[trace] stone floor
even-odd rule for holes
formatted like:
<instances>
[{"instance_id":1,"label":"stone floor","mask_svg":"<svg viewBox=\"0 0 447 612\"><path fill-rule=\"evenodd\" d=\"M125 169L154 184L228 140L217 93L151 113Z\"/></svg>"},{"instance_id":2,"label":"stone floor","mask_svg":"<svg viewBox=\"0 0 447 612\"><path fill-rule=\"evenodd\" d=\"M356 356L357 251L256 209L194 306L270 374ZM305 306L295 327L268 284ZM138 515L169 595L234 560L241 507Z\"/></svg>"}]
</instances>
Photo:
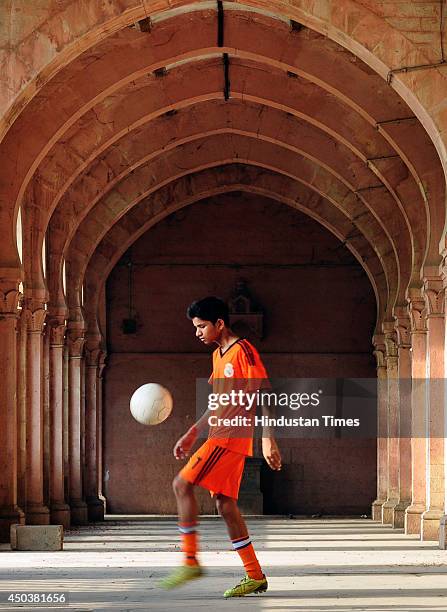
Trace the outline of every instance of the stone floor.
<instances>
[{"instance_id":1,"label":"stone floor","mask_svg":"<svg viewBox=\"0 0 447 612\"><path fill-rule=\"evenodd\" d=\"M177 590L166 593L157 588L157 580L180 562L175 518L145 517L130 521L109 517L105 524L80 528L66 533L64 551L55 553L11 552L8 545L0 545L0 610L7 610L147 610L196 612L202 610L259 610L265 612L295 611L310 612L364 610L370 612L442 612L447 611L447 552L438 549L436 542L422 543L415 538L365 519L249 519L250 532L269 581L269 589L266 594L234 600L223 600L222 591L237 582L242 574L238 556L230 550L225 528L220 519L211 516L201 520L201 561L209 569L206 577ZM13 604L6 602L10 592L68 592L69 603L61 606Z\"/></svg>"}]
</instances>

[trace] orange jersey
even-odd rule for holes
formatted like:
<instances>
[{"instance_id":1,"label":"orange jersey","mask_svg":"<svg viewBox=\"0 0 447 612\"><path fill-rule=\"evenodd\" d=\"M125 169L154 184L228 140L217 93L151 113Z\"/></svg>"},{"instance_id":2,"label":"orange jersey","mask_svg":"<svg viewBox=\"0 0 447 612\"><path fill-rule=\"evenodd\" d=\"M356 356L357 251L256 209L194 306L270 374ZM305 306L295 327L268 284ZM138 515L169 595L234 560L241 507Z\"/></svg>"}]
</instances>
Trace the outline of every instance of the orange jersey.
<instances>
[{"instance_id":1,"label":"orange jersey","mask_svg":"<svg viewBox=\"0 0 447 612\"><path fill-rule=\"evenodd\" d=\"M218 347L213 354L213 371L208 381L213 385L213 393L220 394L229 393L233 390L255 393L259 388L268 386L267 374L258 352L250 342L244 339L238 339L223 352ZM245 404L239 404L220 407L218 416L222 418L246 417L251 424L244 427L219 424L210 427L209 436L220 446L251 457L253 453L253 422L255 410L247 411Z\"/></svg>"}]
</instances>

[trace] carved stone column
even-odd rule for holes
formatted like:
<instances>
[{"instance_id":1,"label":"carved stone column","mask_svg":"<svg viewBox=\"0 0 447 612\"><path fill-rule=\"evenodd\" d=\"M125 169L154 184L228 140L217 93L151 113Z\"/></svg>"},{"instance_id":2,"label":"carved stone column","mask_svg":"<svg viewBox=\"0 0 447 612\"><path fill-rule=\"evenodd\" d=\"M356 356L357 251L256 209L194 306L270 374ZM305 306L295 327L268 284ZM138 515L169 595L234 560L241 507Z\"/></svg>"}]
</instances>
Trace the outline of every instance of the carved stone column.
<instances>
[{"instance_id":1,"label":"carved stone column","mask_svg":"<svg viewBox=\"0 0 447 612\"><path fill-rule=\"evenodd\" d=\"M105 366L106 352L100 352L97 376L97 454L97 460L98 496L103 503L104 511L106 511L106 499L103 493L103 381L103 374Z\"/></svg>"},{"instance_id":2,"label":"carved stone column","mask_svg":"<svg viewBox=\"0 0 447 612\"><path fill-rule=\"evenodd\" d=\"M375 349L374 354L376 358L377 366L377 376L378 380L377 399L378 403L377 410L377 429L378 433L377 442L377 497L372 506L372 520L377 521L382 521L382 507L387 498L387 491L388 487L387 478L387 440L386 436L387 410L387 378L385 356L385 350L384 335L378 334L373 337L373 342Z\"/></svg>"},{"instance_id":3,"label":"carved stone column","mask_svg":"<svg viewBox=\"0 0 447 612\"><path fill-rule=\"evenodd\" d=\"M68 501L70 498L70 457L69 453L70 449L69 408L69 350L66 337L63 349L63 450L64 472L64 499Z\"/></svg>"},{"instance_id":4,"label":"carved stone column","mask_svg":"<svg viewBox=\"0 0 447 612\"><path fill-rule=\"evenodd\" d=\"M27 524L49 524L50 516L48 507L44 504L44 424L43 401L43 330L47 312L43 303L30 299L25 299L25 314L27 322L27 458L27 483L26 520Z\"/></svg>"},{"instance_id":5,"label":"carved stone column","mask_svg":"<svg viewBox=\"0 0 447 612\"><path fill-rule=\"evenodd\" d=\"M444 469L444 512L440 521L439 538L439 547L442 549L447 549L447 470ZM440 267L440 273L443 284L444 294L444 300L447 300L447 251L444 251L443 255L444 259ZM447 457L447 418L443 426L444 445L444 457ZM444 351L447 350L447 317L444 316ZM447 379L447 359L444 358L444 385L446 386ZM444 389L444 401L446 401L447 395L447 387L445 386ZM444 306L444 314L445 312L445 304Z\"/></svg>"},{"instance_id":6,"label":"carved stone column","mask_svg":"<svg viewBox=\"0 0 447 612\"><path fill-rule=\"evenodd\" d=\"M387 436L386 440L387 450L387 498L382 507L382 523L391 525L393 521L394 510L398 503L399 493L399 400L398 377L397 338L394 321L387 321L383 323L384 338L386 350L385 357L387 373Z\"/></svg>"},{"instance_id":7,"label":"carved stone column","mask_svg":"<svg viewBox=\"0 0 447 612\"><path fill-rule=\"evenodd\" d=\"M51 420L51 437L50 441L51 453L51 499L50 504L51 520L52 524L61 524L67 529L70 525L70 507L66 502L64 486L64 445L63 384L63 362L64 340L66 328L64 317L53 318L49 321L50 341L50 398Z\"/></svg>"},{"instance_id":8,"label":"carved stone column","mask_svg":"<svg viewBox=\"0 0 447 612\"><path fill-rule=\"evenodd\" d=\"M426 540L438 540L440 521L444 513L444 421L445 417L444 400L444 352L445 348L444 291L441 277L425 279L424 286L427 314L427 368L428 390L428 415L427 442L428 446L426 483L427 509L422 516L422 528L421 539Z\"/></svg>"},{"instance_id":9,"label":"carved stone column","mask_svg":"<svg viewBox=\"0 0 447 612\"><path fill-rule=\"evenodd\" d=\"M47 322L43 331L42 371L42 396L44 432L43 438L43 479L44 505L50 508L51 453L50 440L51 431L50 420L50 340Z\"/></svg>"},{"instance_id":10,"label":"carved stone column","mask_svg":"<svg viewBox=\"0 0 447 612\"><path fill-rule=\"evenodd\" d=\"M426 508L426 428L427 424L426 405L426 346L427 338L425 300L419 289L410 289L409 294L409 312L411 323L411 358L412 390L411 397L412 427L411 448L412 456L412 502L405 512L405 534L421 534L422 515Z\"/></svg>"},{"instance_id":11,"label":"carved stone column","mask_svg":"<svg viewBox=\"0 0 447 612\"><path fill-rule=\"evenodd\" d=\"M4 285L0 288L0 345L2 349L0 353L0 374L2 383L0 387L0 542L10 542L10 525L16 523L24 524L24 514L22 510L17 504L17 397L16 393L17 375L17 341L16 332L17 320L19 312L18 305L20 294L15 284L11 283L9 287Z\"/></svg>"},{"instance_id":12,"label":"carved stone column","mask_svg":"<svg viewBox=\"0 0 447 612\"><path fill-rule=\"evenodd\" d=\"M81 355L80 366L80 415L81 419L80 436L81 447L80 454L80 463L82 471L82 487L84 502L86 495L86 466L85 443L86 430L85 417L85 356L85 348ZM87 520L88 518L88 505L87 507Z\"/></svg>"},{"instance_id":13,"label":"carved stone column","mask_svg":"<svg viewBox=\"0 0 447 612\"><path fill-rule=\"evenodd\" d=\"M99 370L102 366L104 355L100 347L100 341L88 341L86 353L86 462L86 499L88 507L88 515L90 521L102 521L104 518L104 501L98 496L100 495L99 484L100 476L98 459L101 449L99 445L99 432L100 424L99 415L101 395L99 387L102 383Z\"/></svg>"},{"instance_id":14,"label":"carved stone column","mask_svg":"<svg viewBox=\"0 0 447 612\"><path fill-rule=\"evenodd\" d=\"M406 307L395 307L398 351L399 408L399 501L394 509L393 528L403 528L405 520L405 511L411 502L411 372L410 333L411 323Z\"/></svg>"},{"instance_id":15,"label":"carved stone column","mask_svg":"<svg viewBox=\"0 0 447 612\"><path fill-rule=\"evenodd\" d=\"M18 321L17 347L18 351L17 358L17 406L18 448L17 492L18 504L21 508L25 508L26 502L26 476L27 464L26 441L27 385L27 330L26 315L23 309L21 309Z\"/></svg>"},{"instance_id":16,"label":"carved stone column","mask_svg":"<svg viewBox=\"0 0 447 612\"><path fill-rule=\"evenodd\" d=\"M81 362L84 343L84 327L82 323L74 322L68 324L68 333L67 338L69 351L68 374L69 427L69 445L70 467L69 483L70 493L71 520L73 524L84 524L88 522L87 505L84 498L83 487L82 434L83 422L81 392Z\"/></svg>"}]
</instances>

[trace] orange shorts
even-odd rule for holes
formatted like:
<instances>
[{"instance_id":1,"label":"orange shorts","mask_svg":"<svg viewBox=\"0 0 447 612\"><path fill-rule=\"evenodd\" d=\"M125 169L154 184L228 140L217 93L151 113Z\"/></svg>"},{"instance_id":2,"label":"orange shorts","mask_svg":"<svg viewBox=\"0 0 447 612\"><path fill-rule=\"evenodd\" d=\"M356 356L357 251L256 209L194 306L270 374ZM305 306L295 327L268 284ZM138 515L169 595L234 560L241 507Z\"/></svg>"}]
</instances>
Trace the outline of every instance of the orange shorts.
<instances>
[{"instance_id":1,"label":"orange shorts","mask_svg":"<svg viewBox=\"0 0 447 612\"><path fill-rule=\"evenodd\" d=\"M198 485L210 491L211 496L222 494L237 500L245 462L245 455L233 451L222 447L218 446L214 440L208 439L191 457L188 462L179 473L180 477L194 485Z\"/></svg>"}]
</instances>

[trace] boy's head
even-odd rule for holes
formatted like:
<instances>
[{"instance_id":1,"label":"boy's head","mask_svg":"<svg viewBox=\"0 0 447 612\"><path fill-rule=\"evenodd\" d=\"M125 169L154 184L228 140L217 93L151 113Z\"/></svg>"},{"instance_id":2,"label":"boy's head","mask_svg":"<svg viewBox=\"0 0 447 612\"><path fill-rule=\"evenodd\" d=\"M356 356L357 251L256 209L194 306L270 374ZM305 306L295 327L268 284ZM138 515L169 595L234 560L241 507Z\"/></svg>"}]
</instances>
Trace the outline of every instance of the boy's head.
<instances>
[{"instance_id":1,"label":"boy's head","mask_svg":"<svg viewBox=\"0 0 447 612\"><path fill-rule=\"evenodd\" d=\"M208 344L218 342L224 329L229 327L229 310L227 304L218 297L210 296L194 302L187 308L187 317L191 319L196 329L196 335L203 343Z\"/></svg>"}]
</instances>

